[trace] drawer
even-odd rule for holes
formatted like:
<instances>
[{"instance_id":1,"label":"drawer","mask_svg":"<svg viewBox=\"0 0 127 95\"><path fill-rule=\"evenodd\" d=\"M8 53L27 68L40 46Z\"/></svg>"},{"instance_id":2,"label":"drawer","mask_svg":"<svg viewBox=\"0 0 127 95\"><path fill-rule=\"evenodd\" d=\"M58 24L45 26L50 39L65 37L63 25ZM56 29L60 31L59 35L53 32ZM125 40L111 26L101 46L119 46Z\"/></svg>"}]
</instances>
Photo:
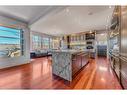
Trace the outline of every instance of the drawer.
<instances>
[{"instance_id":1,"label":"drawer","mask_svg":"<svg viewBox=\"0 0 127 95\"><path fill-rule=\"evenodd\" d=\"M124 72L121 72L121 83L125 90L126 88L127 90L127 74L126 76Z\"/></svg>"}]
</instances>

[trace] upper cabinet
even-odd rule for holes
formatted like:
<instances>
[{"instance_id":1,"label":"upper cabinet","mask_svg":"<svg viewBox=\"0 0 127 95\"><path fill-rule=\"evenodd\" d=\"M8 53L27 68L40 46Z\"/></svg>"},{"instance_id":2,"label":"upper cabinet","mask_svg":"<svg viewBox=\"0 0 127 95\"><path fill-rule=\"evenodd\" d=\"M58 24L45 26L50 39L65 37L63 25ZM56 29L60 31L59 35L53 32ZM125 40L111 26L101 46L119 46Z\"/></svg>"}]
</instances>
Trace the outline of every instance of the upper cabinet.
<instances>
[{"instance_id":1,"label":"upper cabinet","mask_svg":"<svg viewBox=\"0 0 127 95\"><path fill-rule=\"evenodd\" d=\"M110 50L112 51L116 51L119 52L120 44L120 27L121 29L120 22L120 7L118 6L116 6L112 15L111 25L109 35L110 40L109 41Z\"/></svg>"},{"instance_id":2,"label":"upper cabinet","mask_svg":"<svg viewBox=\"0 0 127 95\"><path fill-rule=\"evenodd\" d=\"M118 28L118 27L120 24L120 7L118 6L116 6L112 15L111 25L110 29L113 30L117 28Z\"/></svg>"},{"instance_id":3,"label":"upper cabinet","mask_svg":"<svg viewBox=\"0 0 127 95\"><path fill-rule=\"evenodd\" d=\"M85 49L86 47L85 34L74 34L76 35L72 35L68 36L70 37L70 43L69 44L71 49Z\"/></svg>"}]
</instances>

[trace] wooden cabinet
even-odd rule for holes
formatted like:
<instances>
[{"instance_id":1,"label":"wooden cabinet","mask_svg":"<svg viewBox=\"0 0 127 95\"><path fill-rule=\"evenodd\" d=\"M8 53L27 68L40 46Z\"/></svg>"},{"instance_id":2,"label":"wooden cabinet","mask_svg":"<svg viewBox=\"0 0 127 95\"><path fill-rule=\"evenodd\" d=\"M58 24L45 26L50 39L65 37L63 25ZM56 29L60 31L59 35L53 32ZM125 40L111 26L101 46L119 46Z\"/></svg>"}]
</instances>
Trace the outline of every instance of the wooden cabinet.
<instances>
[{"instance_id":1,"label":"wooden cabinet","mask_svg":"<svg viewBox=\"0 0 127 95\"><path fill-rule=\"evenodd\" d=\"M81 68L81 56L75 55L74 56L72 60L72 75L73 75L78 72Z\"/></svg>"},{"instance_id":2,"label":"wooden cabinet","mask_svg":"<svg viewBox=\"0 0 127 95\"><path fill-rule=\"evenodd\" d=\"M75 55L73 55L72 62L72 75L74 75L83 67L87 64L89 60L89 56L88 53L79 53Z\"/></svg>"},{"instance_id":3,"label":"wooden cabinet","mask_svg":"<svg viewBox=\"0 0 127 95\"><path fill-rule=\"evenodd\" d=\"M82 56L82 67L83 67L88 63L89 59L89 54L87 53L83 53Z\"/></svg>"},{"instance_id":4,"label":"wooden cabinet","mask_svg":"<svg viewBox=\"0 0 127 95\"><path fill-rule=\"evenodd\" d=\"M81 60L79 56L74 56L74 58L72 60L72 75L73 75L78 72L81 68L81 63L80 62Z\"/></svg>"}]
</instances>

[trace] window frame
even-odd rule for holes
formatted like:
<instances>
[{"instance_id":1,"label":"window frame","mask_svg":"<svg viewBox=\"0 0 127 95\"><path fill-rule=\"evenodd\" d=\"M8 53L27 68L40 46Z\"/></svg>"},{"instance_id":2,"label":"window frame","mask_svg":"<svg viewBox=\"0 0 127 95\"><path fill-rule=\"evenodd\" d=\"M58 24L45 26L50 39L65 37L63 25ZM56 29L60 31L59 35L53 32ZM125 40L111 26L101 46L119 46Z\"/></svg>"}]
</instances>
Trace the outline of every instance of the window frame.
<instances>
[{"instance_id":1,"label":"window frame","mask_svg":"<svg viewBox=\"0 0 127 95\"><path fill-rule=\"evenodd\" d=\"M0 25L0 27L3 27L12 29L19 30L19 37L20 35L19 40L19 45L21 50L20 51L21 54L19 56L9 57L5 58L7 57L0 57L0 59L14 58L24 56L24 51L25 53L24 48L24 43L25 45L24 40L25 42L24 37L24 33L23 29L10 26L2 25ZM10 37L6 36L8 37L4 36L2 37L5 38L3 37L7 38L11 38L10 39L15 37ZM1 35L0 37L2 38Z\"/></svg>"},{"instance_id":2,"label":"window frame","mask_svg":"<svg viewBox=\"0 0 127 95\"><path fill-rule=\"evenodd\" d=\"M34 34L32 34L32 50L47 50L51 49L51 45L50 40L51 42L51 37L42 35ZM36 35L38 37L38 41L35 41L34 38Z\"/></svg>"}]
</instances>

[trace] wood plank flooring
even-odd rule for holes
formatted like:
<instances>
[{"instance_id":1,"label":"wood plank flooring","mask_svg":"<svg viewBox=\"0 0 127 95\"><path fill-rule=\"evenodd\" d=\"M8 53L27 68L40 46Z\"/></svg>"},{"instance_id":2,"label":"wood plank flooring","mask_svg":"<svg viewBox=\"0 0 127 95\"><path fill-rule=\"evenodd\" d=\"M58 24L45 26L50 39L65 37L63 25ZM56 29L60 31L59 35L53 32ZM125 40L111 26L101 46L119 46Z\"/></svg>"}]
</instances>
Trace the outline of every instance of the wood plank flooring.
<instances>
[{"instance_id":1,"label":"wood plank flooring","mask_svg":"<svg viewBox=\"0 0 127 95\"><path fill-rule=\"evenodd\" d=\"M42 58L32 59L30 64L23 65L9 68L0 70L0 89L122 89L116 77L109 64L109 63L106 58L97 58L96 60L92 60L78 73L76 77L75 76L72 82L70 82L66 81L54 75L52 75L51 57L44 57Z\"/></svg>"}]
</instances>

